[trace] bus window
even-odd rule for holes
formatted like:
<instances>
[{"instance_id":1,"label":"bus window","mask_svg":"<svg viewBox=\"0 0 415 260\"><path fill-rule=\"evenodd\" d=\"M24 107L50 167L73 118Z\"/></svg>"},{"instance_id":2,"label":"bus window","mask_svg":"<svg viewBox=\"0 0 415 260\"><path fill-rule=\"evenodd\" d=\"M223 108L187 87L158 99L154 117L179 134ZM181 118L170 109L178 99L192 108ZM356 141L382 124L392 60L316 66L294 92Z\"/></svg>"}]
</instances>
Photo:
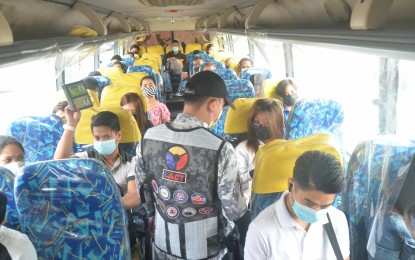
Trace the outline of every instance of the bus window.
<instances>
[{"instance_id":1,"label":"bus window","mask_svg":"<svg viewBox=\"0 0 415 260\"><path fill-rule=\"evenodd\" d=\"M400 60L398 65L399 69L399 87L397 109L397 134L407 136L413 138L415 137L415 121L413 113L414 108L413 108L415 93L415 74L413 73L413 69L415 65L415 61L404 60Z\"/></svg>"},{"instance_id":2,"label":"bus window","mask_svg":"<svg viewBox=\"0 0 415 260\"><path fill-rule=\"evenodd\" d=\"M234 53L235 55L241 58L245 57L249 57L249 48L248 41L247 37L243 36L239 36L233 35L231 37L233 41L233 45ZM240 61L235 61L238 62Z\"/></svg>"},{"instance_id":3,"label":"bus window","mask_svg":"<svg viewBox=\"0 0 415 260\"><path fill-rule=\"evenodd\" d=\"M267 68L271 71L274 78L281 79L285 77L286 73L285 64L283 43L281 42L268 40L256 39L251 40L254 44L254 63L255 67Z\"/></svg>"},{"instance_id":4,"label":"bus window","mask_svg":"<svg viewBox=\"0 0 415 260\"><path fill-rule=\"evenodd\" d=\"M94 71L94 57L95 56L92 55L88 56L78 63L70 67L65 68L65 83L70 83L78 80L87 76L92 71Z\"/></svg>"},{"instance_id":5,"label":"bus window","mask_svg":"<svg viewBox=\"0 0 415 260\"><path fill-rule=\"evenodd\" d=\"M344 144L347 152L351 153L356 145L361 141L378 135L378 108L372 101L378 99L379 95L379 57L359 53L333 49L310 46L299 45L295 44L293 47L293 60L295 80L299 88L299 96L309 98L331 98L336 100L342 104L345 113L344 126Z\"/></svg>"},{"instance_id":6,"label":"bus window","mask_svg":"<svg viewBox=\"0 0 415 260\"><path fill-rule=\"evenodd\" d=\"M43 116L51 113L53 108L57 102L55 68L55 57L37 60L18 64L0 68L0 109L1 113L0 120L0 134L6 134L6 127L13 121L18 118L25 116Z\"/></svg>"}]
</instances>

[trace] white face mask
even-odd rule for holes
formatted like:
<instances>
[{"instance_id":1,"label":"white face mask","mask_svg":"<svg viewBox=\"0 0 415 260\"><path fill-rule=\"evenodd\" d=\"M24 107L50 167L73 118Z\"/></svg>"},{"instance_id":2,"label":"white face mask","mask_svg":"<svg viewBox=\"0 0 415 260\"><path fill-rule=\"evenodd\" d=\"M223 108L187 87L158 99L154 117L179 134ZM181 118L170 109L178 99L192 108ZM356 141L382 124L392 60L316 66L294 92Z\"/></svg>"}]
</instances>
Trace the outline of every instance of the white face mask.
<instances>
[{"instance_id":1,"label":"white face mask","mask_svg":"<svg viewBox=\"0 0 415 260\"><path fill-rule=\"evenodd\" d=\"M220 118L222 114L223 110L221 109L217 119L215 120L213 120L213 111L211 114L211 122L208 127L211 128L216 124L217 124L217 123ZM219 101L217 101L218 107L220 107Z\"/></svg>"},{"instance_id":2,"label":"white face mask","mask_svg":"<svg viewBox=\"0 0 415 260\"><path fill-rule=\"evenodd\" d=\"M9 170L14 174L17 173L17 172L20 168L24 166L24 162L18 161L20 162L12 162L6 165L3 165L3 167Z\"/></svg>"}]
</instances>

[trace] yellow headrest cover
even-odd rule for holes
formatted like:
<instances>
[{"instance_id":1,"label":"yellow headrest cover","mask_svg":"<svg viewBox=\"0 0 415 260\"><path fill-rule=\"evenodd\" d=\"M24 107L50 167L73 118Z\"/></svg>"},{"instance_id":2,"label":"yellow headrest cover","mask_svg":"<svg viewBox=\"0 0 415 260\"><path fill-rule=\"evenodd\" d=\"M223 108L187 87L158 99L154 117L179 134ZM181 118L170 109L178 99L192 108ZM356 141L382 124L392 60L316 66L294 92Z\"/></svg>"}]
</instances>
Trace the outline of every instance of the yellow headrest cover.
<instances>
[{"instance_id":1,"label":"yellow headrest cover","mask_svg":"<svg viewBox=\"0 0 415 260\"><path fill-rule=\"evenodd\" d=\"M137 53L141 56L148 51L146 50L145 46L139 46L139 53Z\"/></svg>"},{"instance_id":2,"label":"yellow headrest cover","mask_svg":"<svg viewBox=\"0 0 415 260\"><path fill-rule=\"evenodd\" d=\"M196 43L188 43L185 48L185 54L189 54L189 53L194 51L197 50L202 50L202 46L200 44Z\"/></svg>"},{"instance_id":3,"label":"yellow headrest cover","mask_svg":"<svg viewBox=\"0 0 415 260\"><path fill-rule=\"evenodd\" d=\"M97 32L85 26L82 26L78 25L73 27L72 27L68 33L68 36L73 37L78 37L82 38L87 37L94 37L98 36Z\"/></svg>"},{"instance_id":4,"label":"yellow headrest cover","mask_svg":"<svg viewBox=\"0 0 415 260\"><path fill-rule=\"evenodd\" d=\"M132 92L130 93L135 93L139 95L143 102L144 108L147 113L148 110L147 99L144 95L141 89L142 88L130 86L120 86L112 85L104 88L104 89L101 96L101 106L104 107L118 107L120 106L121 98L126 94Z\"/></svg>"},{"instance_id":5,"label":"yellow headrest cover","mask_svg":"<svg viewBox=\"0 0 415 260\"><path fill-rule=\"evenodd\" d=\"M153 60L152 59L157 61L158 66L161 68L162 62L161 56L157 54L153 53L147 53L143 54L141 58L144 60L147 59Z\"/></svg>"},{"instance_id":6,"label":"yellow headrest cover","mask_svg":"<svg viewBox=\"0 0 415 260\"><path fill-rule=\"evenodd\" d=\"M269 78L271 79L266 79L264 82L264 97L270 98L274 98L278 99L278 94L277 96L276 90L277 86L281 80L279 79L273 78Z\"/></svg>"},{"instance_id":7,"label":"yellow headrest cover","mask_svg":"<svg viewBox=\"0 0 415 260\"><path fill-rule=\"evenodd\" d=\"M122 86L122 87L127 86L141 88L140 85L141 79L146 76L148 76L148 74L144 72L130 72L132 73L122 74L117 80L116 82L112 81L113 85Z\"/></svg>"},{"instance_id":8,"label":"yellow headrest cover","mask_svg":"<svg viewBox=\"0 0 415 260\"><path fill-rule=\"evenodd\" d=\"M287 182L288 178L292 177L295 162L300 155L307 151L314 150L318 150L335 156L343 167L343 160L341 154L337 148L338 144L336 143L335 138L330 135L318 133L306 137L293 140L283 140L277 139L270 142L263 146L259 147L256 157L256 162L254 175L253 188L254 193L259 194L264 194L277 192L281 192L287 190Z\"/></svg>"},{"instance_id":9,"label":"yellow headrest cover","mask_svg":"<svg viewBox=\"0 0 415 260\"><path fill-rule=\"evenodd\" d=\"M151 66L155 74L159 74L158 65L157 67L157 62L156 62L152 60L140 59L141 60L136 60L133 65L134 66L147 65Z\"/></svg>"},{"instance_id":10,"label":"yellow headrest cover","mask_svg":"<svg viewBox=\"0 0 415 260\"><path fill-rule=\"evenodd\" d=\"M92 108L86 109L81 111L81 119L75 131L75 142L79 144L93 144L94 141L90 126L92 121L92 117L100 112L105 111L109 111L115 113L118 117L120 121L121 131L122 135L120 143L126 143L139 142L141 139L141 135L136 121L132 114L128 111L120 107L101 107L97 108Z\"/></svg>"},{"instance_id":11,"label":"yellow headrest cover","mask_svg":"<svg viewBox=\"0 0 415 260\"><path fill-rule=\"evenodd\" d=\"M235 107L235 110L229 108L226 118L224 128L224 132L228 134L235 134L246 133L248 130L248 119L250 111L252 107L256 100L260 99L262 98L237 98L233 103ZM283 112L283 106L280 100L274 99L281 107Z\"/></svg>"},{"instance_id":12,"label":"yellow headrest cover","mask_svg":"<svg viewBox=\"0 0 415 260\"><path fill-rule=\"evenodd\" d=\"M102 67L104 68L99 68L98 71L104 76L108 77L111 81L114 84L123 73L122 69L121 68L111 67Z\"/></svg>"}]
</instances>

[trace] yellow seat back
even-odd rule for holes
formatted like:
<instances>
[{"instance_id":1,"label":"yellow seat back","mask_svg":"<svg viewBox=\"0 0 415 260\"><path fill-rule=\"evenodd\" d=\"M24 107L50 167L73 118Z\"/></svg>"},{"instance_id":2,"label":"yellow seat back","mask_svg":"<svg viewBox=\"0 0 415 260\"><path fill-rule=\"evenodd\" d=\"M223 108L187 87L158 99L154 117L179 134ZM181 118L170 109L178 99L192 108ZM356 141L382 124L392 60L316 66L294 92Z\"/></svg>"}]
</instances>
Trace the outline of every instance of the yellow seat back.
<instances>
[{"instance_id":1,"label":"yellow seat back","mask_svg":"<svg viewBox=\"0 0 415 260\"><path fill-rule=\"evenodd\" d=\"M166 54L172 51L172 46L170 45L169 44L166 48ZM179 51L182 53L184 53L183 48L181 44L179 44L178 48L179 46Z\"/></svg>"},{"instance_id":2,"label":"yellow seat back","mask_svg":"<svg viewBox=\"0 0 415 260\"><path fill-rule=\"evenodd\" d=\"M145 53L147 53L147 50L145 46L139 46L139 53L138 53L140 57Z\"/></svg>"},{"instance_id":3,"label":"yellow seat back","mask_svg":"<svg viewBox=\"0 0 415 260\"><path fill-rule=\"evenodd\" d=\"M163 55L165 54L164 51L163 47L160 45L155 45L153 46L148 46L147 49L147 53L154 53L159 55Z\"/></svg>"},{"instance_id":4,"label":"yellow seat back","mask_svg":"<svg viewBox=\"0 0 415 260\"><path fill-rule=\"evenodd\" d=\"M100 107L100 103L97 93L95 91L87 89L87 91L93 105L93 107Z\"/></svg>"},{"instance_id":5,"label":"yellow seat back","mask_svg":"<svg viewBox=\"0 0 415 260\"><path fill-rule=\"evenodd\" d=\"M256 155L256 160L253 184L253 192L256 194L265 194L277 192L281 192L287 190L287 182L288 178L292 177L295 162L300 155L307 151L318 150L333 155L341 164L343 167L343 161L342 156L335 138L328 134L317 133L306 137L292 140L284 140L278 139L271 141L265 145L260 147Z\"/></svg>"},{"instance_id":6,"label":"yellow seat back","mask_svg":"<svg viewBox=\"0 0 415 260\"><path fill-rule=\"evenodd\" d=\"M116 82L113 82L113 85L120 86L131 86L141 88L140 83L142 78L146 76L148 76L148 74L144 72L132 72L130 73L124 74L119 77Z\"/></svg>"},{"instance_id":7,"label":"yellow seat back","mask_svg":"<svg viewBox=\"0 0 415 260\"><path fill-rule=\"evenodd\" d=\"M139 142L141 139L141 134L136 121L132 114L128 111L118 106L119 107L106 107L92 108L86 109L81 111L81 119L76 128L75 133L75 142L79 144L93 144L94 140L92 132L90 127L92 121L92 117L100 112L105 111L109 111L115 113L118 117L120 121L122 137L121 138L120 143L126 143Z\"/></svg>"},{"instance_id":8,"label":"yellow seat back","mask_svg":"<svg viewBox=\"0 0 415 260\"><path fill-rule=\"evenodd\" d=\"M158 65L157 67L157 62L156 62L153 60L140 59L135 61L133 66L147 65L151 66L155 74L159 74Z\"/></svg>"},{"instance_id":9,"label":"yellow seat back","mask_svg":"<svg viewBox=\"0 0 415 260\"><path fill-rule=\"evenodd\" d=\"M266 79L264 82L264 97L273 98L279 99L277 98L279 98L276 92L277 85L278 85L281 80L279 79L273 78L269 78L271 79Z\"/></svg>"},{"instance_id":10,"label":"yellow seat back","mask_svg":"<svg viewBox=\"0 0 415 260\"><path fill-rule=\"evenodd\" d=\"M137 60L141 58L139 54L134 54L135 61L136 60Z\"/></svg>"},{"instance_id":11,"label":"yellow seat back","mask_svg":"<svg viewBox=\"0 0 415 260\"><path fill-rule=\"evenodd\" d=\"M101 97L101 106L104 107L118 107L120 106L121 98L126 94L132 92L130 93L135 93L139 95L143 102L143 105L146 112L148 111L147 99L144 95L140 87L132 86L122 86L110 85L112 86L107 86L103 91Z\"/></svg>"},{"instance_id":12,"label":"yellow seat back","mask_svg":"<svg viewBox=\"0 0 415 260\"><path fill-rule=\"evenodd\" d=\"M202 46L200 44L196 43L190 43L186 45L185 50L185 54L189 54L189 53L194 51L197 50L202 50Z\"/></svg>"},{"instance_id":13,"label":"yellow seat back","mask_svg":"<svg viewBox=\"0 0 415 260\"><path fill-rule=\"evenodd\" d=\"M123 72L121 68L109 67L103 67L98 69L98 71L104 76L108 77L111 81L114 84L123 73Z\"/></svg>"},{"instance_id":14,"label":"yellow seat back","mask_svg":"<svg viewBox=\"0 0 415 260\"><path fill-rule=\"evenodd\" d=\"M162 63L161 56L157 54L146 53L140 58L143 60L151 60L156 62L158 69L161 69L162 65Z\"/></svg>"},{"instance_id":15,"label":"yellow seat back","mask_svg":"<svg viewBox=\"0 0 415 260\"><path fill-rule=\"evenodd\" d=\"M246 133L248 130L248 119L250 111L252 107L256 100L260 99L262 98L237 98L233 103L235 107L235 110L229 108L226 118L224 128L224 132L227 134L237 134ZM280 105L282 112L283 110L283 105L281 101L277 99L274 100Z\"/></svg>"}]
</instances>

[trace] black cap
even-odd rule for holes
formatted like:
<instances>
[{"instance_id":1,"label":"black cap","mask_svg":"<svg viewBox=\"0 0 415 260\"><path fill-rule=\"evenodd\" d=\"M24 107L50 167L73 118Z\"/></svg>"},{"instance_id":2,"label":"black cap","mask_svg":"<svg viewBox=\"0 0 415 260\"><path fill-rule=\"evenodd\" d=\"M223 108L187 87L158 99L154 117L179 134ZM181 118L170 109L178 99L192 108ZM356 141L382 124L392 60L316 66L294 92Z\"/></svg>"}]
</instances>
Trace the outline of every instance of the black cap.
<instances>
[{"instance_id":1,"label":"black cap","mask_svg":"<svg viewBox=\"0 0 415 260\"><path fill-rule=\"evenodd\" d=\"M233 109L235 109L235 107L231 101L229 100L226 85L223 79L217 74L211 71L203 71L197 73L187 80L185 94L190 95L197 95L211 97L224 98L225 102Z\"/></svg>"}]
</instances>

